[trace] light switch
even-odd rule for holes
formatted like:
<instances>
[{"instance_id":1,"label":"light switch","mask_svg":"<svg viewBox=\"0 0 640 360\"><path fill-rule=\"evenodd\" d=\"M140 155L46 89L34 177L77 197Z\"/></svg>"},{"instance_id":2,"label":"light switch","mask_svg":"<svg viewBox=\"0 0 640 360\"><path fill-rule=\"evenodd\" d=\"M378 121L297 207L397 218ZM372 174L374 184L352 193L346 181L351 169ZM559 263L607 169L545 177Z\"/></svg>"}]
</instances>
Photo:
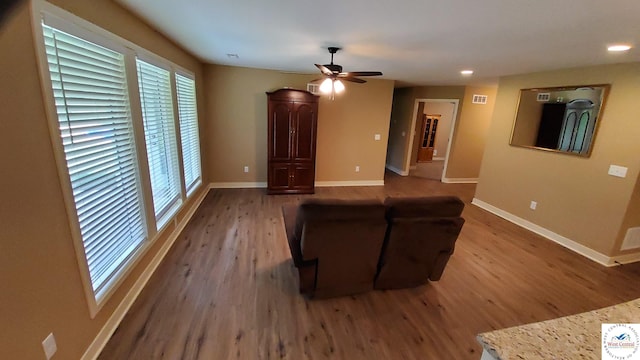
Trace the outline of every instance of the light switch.
<instances>
[{"instance_id":1,"label":"light switch","mask_svg":"<svg viewBox=\"0 0 640 360\"><path fill-rule=\"evenodd\" d=\"M627 173L628 168L626 167L615 165L610 165L610 167L608 173L610 175L618 177L625 178Z\"/></svg>"},{"instance_id":2,"label":"light switch","mask_svg":"<svg viewBox=\"0 0 640 360\"><path fill-rule=\"evenodd\" d=\"M377 141L381 140L381 135L379 134L375 134L374 137L375 140Z\"/></svg>"}]
</instances>

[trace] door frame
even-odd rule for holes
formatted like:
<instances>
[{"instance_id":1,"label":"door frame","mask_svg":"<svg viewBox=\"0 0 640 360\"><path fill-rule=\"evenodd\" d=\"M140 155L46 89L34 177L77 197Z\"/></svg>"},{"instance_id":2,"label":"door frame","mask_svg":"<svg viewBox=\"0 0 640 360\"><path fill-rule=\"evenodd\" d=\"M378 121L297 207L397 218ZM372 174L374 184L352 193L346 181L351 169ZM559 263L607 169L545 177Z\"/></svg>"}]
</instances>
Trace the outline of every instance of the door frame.
<instances>
[{"instance_id":1,"label":"door frame","mask_svg":"<svg viewBox=\"0 0 640 360\"><path fill-rule=\"evenodd\" d=\"M441 99L419 98L414 100L414 108L410 128L410 133L407 151L405 155L406 159L405 162L404 171L407 175L410 170L412 152L415 139L415 128L417 120L418 110L420 102L427 103L439 103L446 102L451 103L454 105L452 117L453 117L444 162L444 166L441 178L442 183L446 179L446 175L451 147L453 141L453 137L455 132L460 99Z\"/></svg>"}]
</instances>

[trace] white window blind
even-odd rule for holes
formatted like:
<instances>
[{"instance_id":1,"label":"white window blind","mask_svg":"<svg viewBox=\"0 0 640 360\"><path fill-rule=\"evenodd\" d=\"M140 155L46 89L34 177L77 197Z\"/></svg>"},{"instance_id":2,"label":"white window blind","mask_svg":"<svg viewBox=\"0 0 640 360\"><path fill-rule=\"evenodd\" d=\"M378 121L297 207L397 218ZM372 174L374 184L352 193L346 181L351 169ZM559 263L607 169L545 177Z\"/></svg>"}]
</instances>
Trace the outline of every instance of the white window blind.
<instances>
[{"instance_id":1,"label":"white window blind","mask_svg":"<svg viewBox=\"0 0 640 360\"><path fill-rule=\"evenodd\" d=\"M65 33L43 24L46 52L57 112L60 133L91 282L97 300L102 296L127 261L146 239L146 233L139 190L134 141L125 73L124 56L119 53Z\"/></svg>"},{"instance_id":2,"label":"white window blind","mask_svg":"<svg viewBox=\"0 0 640 360\"><path fill-rule=\"evenodd\" d=\"M178 101L179 119L180 128L185 186L187 194L191 194L201 182L200 150L198 124L196 99L195 84L194 80L185 76L176 73L176 88Z\"/></svg>"},{"instance_id":3,"label":"white window blind","mask_svg":"<svg viewBox=\"0 0 640 360\"><path fill-rule=\"evenodd\" d=\"M138 59L137 58L138 82L142 109L145 137L154 208L158 228L165 224L178 208L181 201L180 175L177 145L177 136L174 119L171 86L170 72L166 70Z\"/></svg>"}]
</instances>

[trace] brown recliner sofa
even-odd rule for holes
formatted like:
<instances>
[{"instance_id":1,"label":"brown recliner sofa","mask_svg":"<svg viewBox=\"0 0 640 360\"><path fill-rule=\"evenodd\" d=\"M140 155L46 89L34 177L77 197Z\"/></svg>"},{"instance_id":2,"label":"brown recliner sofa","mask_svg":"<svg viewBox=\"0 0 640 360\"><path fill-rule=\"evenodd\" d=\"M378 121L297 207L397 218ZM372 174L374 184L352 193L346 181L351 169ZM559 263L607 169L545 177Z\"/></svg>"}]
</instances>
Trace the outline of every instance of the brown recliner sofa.
<instances>
[{"instance_id":1,"label":"brown recliner sofa","mask_svg":"<svg viewBox=\"0 0 640 360\"><path fill-rule=\"evenodd\" d=\"M318 298L341 296L372 290L380 253L387 227L384 204L376 200L357 200L349 201L329 199L308 199L299 206L293 205L283 207L285 224L289 245L294 263L299 273L300 292Z\"/></svg>"},{"instance_id":2,"label":"brown recliner sofa","mask_svg":"<svg viewBox=\"0 0 640 360\"><path fill-rule=\"evenodd\" d=\"M391 289L413 287L421 285L427 282L439 280L450 257L454 253L455 243L465 220L460 216L465 205L459 198L452 196L435 196L433 197L405 198L386 198L385 203L388 227L379 263L378 272L375 282L375 289Z\"/></svg>"},{"instance_id":3,"label":"brown recliner sofa","mask_svg":"<svg viewBox=\"0 0 640 360\"><path fill-rule=\"evenodd\" d=\"M360 200L308 199L299 205L287 205L282 208L288 242L294 264L298 268L300 292L313 297L332 297L360 293L375 289L388 289L418 286L430 280L439 280L446 264L453 251L455 242L464 221L460 216L465 203L456 197L423 197L419 198L387 198L384 203L377 200Z\"/></svg>"}]
</instances>

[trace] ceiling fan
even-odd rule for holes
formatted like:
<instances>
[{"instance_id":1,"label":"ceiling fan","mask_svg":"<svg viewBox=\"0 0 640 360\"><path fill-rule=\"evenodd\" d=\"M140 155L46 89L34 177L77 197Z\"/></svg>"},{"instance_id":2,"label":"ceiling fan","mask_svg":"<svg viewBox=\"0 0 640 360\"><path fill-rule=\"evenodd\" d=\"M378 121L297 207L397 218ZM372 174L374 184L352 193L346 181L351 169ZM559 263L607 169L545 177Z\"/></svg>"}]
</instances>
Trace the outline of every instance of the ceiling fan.
<instances>
[{"instance_id":1,"label":"ceiling fan","mask_svg":"<svg viewBox=\"0 0 640 360\"><path fill-rule=\"evenodd\" d=\"M344 91L344 86L341 81L342 80L358 83L366 83L366 81L358 78L358 76L378 76L383 75L382 72L372 71L342 72L342 66L333 63L333 56L342 48L336 47L328 47L328 50L331 55L331 60L330 64L320 65L319 63L314 65L321 71L325 78L316 79L311 82L316 82L323 81L320 87L320 91L324 93L331 93L332 97L332 101L335 97L335 94Z\"/></svg>"}]
</instances>

